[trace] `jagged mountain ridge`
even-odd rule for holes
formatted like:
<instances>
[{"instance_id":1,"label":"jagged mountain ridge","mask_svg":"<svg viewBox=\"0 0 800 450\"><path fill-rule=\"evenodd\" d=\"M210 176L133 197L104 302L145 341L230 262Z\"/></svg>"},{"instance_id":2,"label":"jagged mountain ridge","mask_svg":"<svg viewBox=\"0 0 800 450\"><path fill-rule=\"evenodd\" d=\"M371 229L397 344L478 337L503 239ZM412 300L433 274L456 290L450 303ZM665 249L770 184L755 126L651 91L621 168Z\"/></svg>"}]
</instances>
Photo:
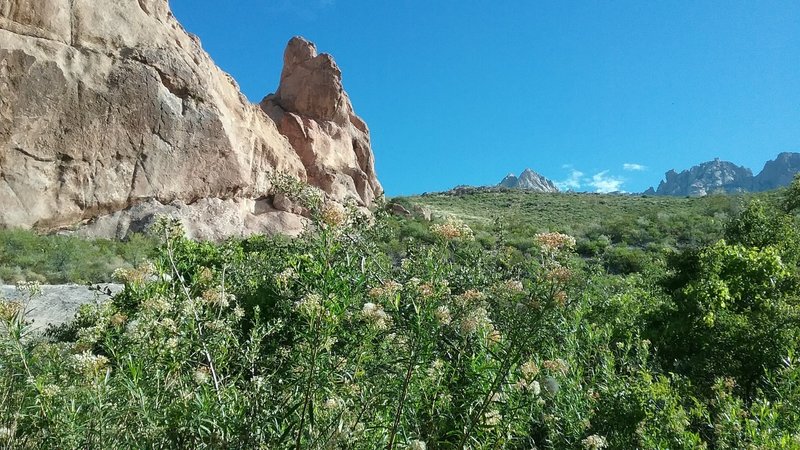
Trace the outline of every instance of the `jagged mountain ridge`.
<instances>
[{"instance_id":1,"label":"jagged mountain ridge","mask_svg":"<svg viewBox=\"0 0 800 450\"><path fill-rule=\"evenodd\" d=\"M779 154L775 160L768 161L760 173L754 177L752 170L718 158L694 166L679 173L672 169L665 173L665 180L661 181L657 189L650 188L644 193L650 195L691 196L701 196L718 193L757 192L769 190L788 185L800 170L800 153L785 152Z\"/></svg>"},{"instance_id":2,"label":"jagged mountain ridge","mask_svg":"<svg viewBox=\"0 0 800 450\"><path fill-rule=\"evenodd\" d=\"M559 192L558 188L552 181L530 169L531 168L526 168L518 177L511 173L510 173L496 186L514 189L521 189L539 192Z\"/></svg>"}]
</instances>

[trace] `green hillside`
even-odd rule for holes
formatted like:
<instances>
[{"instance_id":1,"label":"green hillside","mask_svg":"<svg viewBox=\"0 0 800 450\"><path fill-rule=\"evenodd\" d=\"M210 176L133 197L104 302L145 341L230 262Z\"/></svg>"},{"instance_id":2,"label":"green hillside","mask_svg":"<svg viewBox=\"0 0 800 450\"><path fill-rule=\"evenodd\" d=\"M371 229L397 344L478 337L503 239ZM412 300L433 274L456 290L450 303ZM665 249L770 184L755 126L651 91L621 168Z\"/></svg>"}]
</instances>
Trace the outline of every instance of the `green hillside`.
<instances>
[{"instance_id":1,"label":"green hillside","mask_svg":"<svg viewBox=\"0 0 800 450\"><path fill-rule=\"evenodd\" d=\"M143 251L155 240L149 259L114 272L126 288L106 303L83 306L73 322L41 337L29 336L24 303L0 302L0 448L77 448L510 449L800 449L800 229L797 216L800 178L791 189L752 197L660 198L582 194L478 193L459 196L430 195L393 200L416 212L429 207L435 218L389 216L385 207L368 218L355 209L346 213L318 202L305 205L312 211L312 228L300 238L256 236L217 244L188 240L177 223L162 219L136 248ZM5 236L19 248L42 248L42 256L33 260L44 273L59 268L49 262L67 244L95 263L123 258L130 242L101 251L104 241L84 242L24 234ZM26 262L7 245L4 258ZM37 295L36 283L19 286L29 296Z\"/></svg>"}]
</instances>

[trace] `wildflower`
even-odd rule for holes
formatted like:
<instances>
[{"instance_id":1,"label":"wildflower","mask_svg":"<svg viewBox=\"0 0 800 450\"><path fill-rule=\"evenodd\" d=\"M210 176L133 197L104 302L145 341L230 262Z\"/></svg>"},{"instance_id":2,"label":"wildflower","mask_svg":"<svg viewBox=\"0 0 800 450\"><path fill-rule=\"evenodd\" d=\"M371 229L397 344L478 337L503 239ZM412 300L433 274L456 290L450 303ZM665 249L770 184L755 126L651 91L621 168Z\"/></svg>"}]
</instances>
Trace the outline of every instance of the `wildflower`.
<instances>
[{"instance_id":1,"label":"wildflower","mask_svg":"<svg viewBox=\"0 0 800 450\"><path fill-rule=\"evenodd\" d=\"M324 404L324 408L330 410L336 410L341 408L344 407L344 402L341 398L335 397L331 397L326 400Z\"/></svg>"},{"instance_id":2,"label":"wildflower","mask_svg":"<svg viewBox=\"0 0 800 450\"><path fill-rule=\"evenodd\" d=\"M445 305L440 305L434 313L435 318L443 325L449 325L452 319L449 308Z\"/></svg>"},{"instance_id":3,"label":"wildflower","mask_svg":"<svg viewBox=\"0 0 800 450\"><path fill-rule=\"evenodd\" d=\"M19 302L12 301L10 302L0 302L0 320L6 321L10 321L15 319L21 313L23 309L23 305Z\"/></svg>"},{"instance_id":4,"label":"wildflower","mask_svg":"<svg viewBox=\"0 0 800 450\"><path fill-rule=\"evenodd\" d=\"M467 316L462 319L460 326L461 332L466 335L472 334L479 330L491 325L491 321L488 316L488 312L482 307L478 307L468 313Z\"/></svg>"},{"instance_id":5,"label":"wildflower","mask_svg":"<svg viewBox=\"0 0 800 450\"><path fill-rule=\"evenodd\" d=\"M321 296L315 293L309 293L302 298L302 299L295 303L295 310L297 311L302 315L311 318L315 317L324 311L324 309Z\"/></svg>"},{"instance_id":6,"label":"wildflower","mask_svg":"<svg viewBox=\"0 0 800 450\"><path fill-rule=\"evenodd\" d=\"M295 279L297 275L293 268L290 267L275 275L274 277L276 284L286 287L289 283Z\"/></svg>"},{"instance_id":7,"label":"wildflower","mask_svg":"<svg viewBox=\"0 0 800 450\"><path fill-rule=\"evenodd\" d=\"M500 392L496 392L491 396L491 401L495 403L502 403L506 401L508 397L505 393Z\"/></svg>"},{"instance_id":8,"label":"wildflower","mask_svg":"<svg viewBox=\"0 0 800 450\"><path fill-rule=\"evenodd\" d=\"M426 450L426 444L424 441L418 440L412 440L409 444L408 448L410 449L408 450Z\"/></svg>"},{"instance_id":9,"label":"wildflower","mask_svg":"<svg viewBox=\"0 0 800 450\"><path fill-rule=\"evenodd\" d=\"M57 396L61 392L61 388L57 385L53 384L48 384L41 388L40 392L43 397L50 398Z\"/></svg>"},{"instance_id":10,"label":"wildflower","mask_svg":"<svg viewBox=\"0 0 800 450\"><path fill-rule=\"evenodd\" d=\"M256 388L260 389L265 385L265 381L263 377L261 376L254 376L251 381Z\"/></svg>"},{"instance_id":11,"label":"wildflower","mask_svg":"<svg viewBox=\"0 0 800 450\"><path fill-rule=\"evenodd\" d=\"M73 361L77 370L87 374L96 373L105 367L109 360L105 356L93 354L88 350L73 356Z\"/></svg>"},{"instance_id":12,"label":"wildflower","mask_svg":"<svg viewBox=\"0 0 800 450\"><path fill-rule=\"evenodd\" d=\"M485 299L485 295L481 292L474 289L470 289L461 294L458 298L460 302L463 306L468 306L479 302Z\"/></svg>"},{"instance_id":13,"label":"wildflower","mask_svg":"<svg viewBox=\"0 0 800 450\"><path fill-rule=\"evenodd\" d=\"M499 330L493 329L487 334L487 344L491 346L496 345L500 343L502 339L502 335Z\"/></svg>"},{"instance_id":14,"label":"wildflower","mask_svg":"<svg viewBox=\"0 0 800 450\"><path fill-rule=\"evenodd\" d=\"M539 382L537 381L532 381L528 386L529 390L533 393L534 396L539 396L541 392L541 387Z\"/></svg>"},{"instance_id":15,"label":"wildflower","mask_svg":"<svg viewBox=\"0 0 800 450\"><path fill-rule=\"evenodd\" d=\"M168 333L173 333L177 332L178 327L175 321L171 318L167 317L157 322L157 326L164 329Z\"/></svg>"},{"instance_id":16,"label":"wildflower","mask_svg":"<svg viewBox=\"0 0 800 450\"><path fill-rule=\"evenodd\" d=\"M216 306L220 308L225 308L229 306L231 300L235 299L232 294L226 293L220 288L219 288L205 290L202 294L203 301L210 305Z\"/></svg>"},{"instance_id":17,"label":"wildflower","mask_svg":"<svg viewBox=\"0 0 800 450\"><path fill-rule=\"evenodd\" d=\"M392 280L384 282L382 286L375 287L370 290L368 294L371 298L376 299L384 297L390 297L394 295L402 289L402 285Z\"/></svg>"},{"instance_id":18,"label":"wildflower","mask_svg":"<svg viewBox=\"0 0 800 450\"><path fill-rule=\"evenodd\" d=\"M83 346L87 348L100 341L105 331L105 326L102 324L98 324L93 326L79 329L77 334L78 336L78 340Z\"/></svg>"},{"instance_id":19,"label":"wildflower","mask_svg":"<svg viewBox=\"0 0 800 450\"><path fill-rule=\"evenodd\" d=\"M179 342L177 338L173 337L167 340L165 344L168 349L172 350L178 347Z\"/></svg>"},{"instance_id":20,"label":"wildflower","mask_svg":"<svg viewBox=\"0 0 800 450\"><path fill-rule=\"evenodd\" d=\"M535 362L531 360L526 362L520 366L521 373L525 379L530 380L534 378L539 372L539 368Z\"/></svg>"},{"instance_id":21,"label":"wildflower","mask_svg":"<svg viewBox=\"0 0 800 450\"><path fill-rule=\"evenodd\" d=\"M171 311L173 305L166 299L161 296L154 296L148 298L143 302L142 306L144 310L150 311L159 314L163 314Z\"/></svg>"},{"instance_id":22,"label":"wildflower","mask_svg":"<svg viewBox=\"0 0 800 450\"><path fill-rule=\"evenodd\" d=\"M539 233L534 236L534 238L539 245L544 251L552 253L565 249L568 250L574 249L576 242L575 238L565 234L554 232L547 233Z\"/></svg>"},{"instance_id":23,"label":"wildflower","mask_svg":"<svg viewBox=\"0 0 800 450\"><path fill-rule=\"evenodd\" d=\"M241 306L237 305L233 310L233 315L237 320L241 320L245 316L245 312L243 308Z\"/></svg>"},{"instance_id":24,"label":"wildflower","mask_svg":"<svg viewBox=\"0 0 800 450\"><path fill-rule=\"evenodd\" d=\"M567 363L563 359L559 359L553 360L548 360L543 362L542 365L544 368L552 372L557 372L562 375L566 375L569 370Z\"/></svg>"},{"instance_id":25,"label":"wildflower","mask_svg":"<svg viewBox=\"0 0 800 450\"><path fill-rule=\"evenodd\" d=\"M495 426L499 424L502 419L502 416L498 410L492 410L485 413L483 417L483 424L487 426Z\"/></svg>"},{"instance_id":26,"label":"wildflower","mask_svg":"<svg viewBox=\"0 0 800 450\"><path fill-rule=\"evenodd\" d=\"M431 225L431 232L435 235L446 240L473 240L474 236L472 230L466 225L449 217L445 223Z\"/></svg>"},{"instance_id":27,"label":"wildflower","mask_svg":"<svg viewBox=\"0 0 800 450\"><path fill-rule=\"evenodd\" d=\"M339 206L332 203L328 203L324 208L322 212L322 221L327 225L331 227L335 227L343 224L347 220L347 216L345 212Z\"/></svg>"},{"instance_id":28,"label":"wildflower","mask_svg":"<svg viewBox=\"0 0 800 450\"><path fill-rule=\"evenodd\" d=\"M560 306L566 306L568 297L565 291L559 290L560 291L556 291L553 295L553 300Z\"/></svg>"},{"instance_id":29,"label":"wildflower","mask_svg":"<svg viewBox=\"0 0 800 450\"><path fill-rule=\"evenodd\" d=\"M152 277L156 272L156 267L152 262L148 261L135 268L126 269L122 268L118 268L113 272L112 277L117 280L127 284L142 284L154 278Z\"/></svg>"},{"instance_id":30,"label":"wildflower","mask_svg":"<svg viewBox=\"0 0 800 450\"><path fill-rule=\"evenodd\" d=\"M362 314L365 320L376 327L378 329L387 329L391 320L387 313L383 310L382 306L369 302L368 302L363 305Z\"/></svg>"},{"instance_id":31,"label":"wildflower","mask_svg":"<svg viewBox=\"0 0 800 450\"><path fill-rule=\"evenodd\" d=\"M564 283L568 282L572 275L570 269L559 264L557 264L549 270L546 275L546 278L550 281L554 283L564 284Z\"/></svg>"},{"instance_id":32,"label":"wildflower","mask_svg":"<svg viewBox=\"0 0 800 450\"><path fill-rule=\"evenodd\" d=\"M515 293L520 293L523 291L524 287L521 281L517 280L507 280L504 284L505 288L510 292Z\"/></svg>"},{"instance_id":33,"label":"wildflower","mask_svg":"<svg viewBox=\"0 0 800 450\"><path fill-rule=\"evenodd\" d=\"M201 385L206 384L210 381L210 372L208 368L203 366L197 369L196 369L193 375L194 380L197 384Z\"/></svg>"},{"instance_id":34,"label":"wildflower","mask_svg":"<svg viewBox=\"0 0 800 450\"><path fill-rule=\"evenodd\" d=\"M115 313L110 319L110 323L114 326L121 326L125 324L127 320L127 316L125 314L119 313Z\"/></svg>"},{"instance_id":35,"label":"wildflower","mask_svg":"<svg viewBox=\"0 0 800 450\"><path fill-rule=\"evenodd\" d=\"M428 298L433 296L435 291L434 286L430 283L426 283L419 285L417 289L420 295L424 298Z\"/></svg>"},{"instance_id":36,"label":"wildflower","mask_svg":"<svg viewBox=\"0 0 800 450\"><path fill-rule=\"evenodd\" d=\"M7 427L0 427L0 442L6 442L11 441L11 440L14 436L15 432L14 430Z\"/></svg>"},{"instance_id":37,"label":"wildflower","mask_svg":"<svg viewBox=\"0 0 800 450\"><path fill-rule=\"evenodd\" d=\"M595 434L588 437L581 441L585 450L598 450L606 448L608 445L606 438Z\"/></svg>"}]
</instances>

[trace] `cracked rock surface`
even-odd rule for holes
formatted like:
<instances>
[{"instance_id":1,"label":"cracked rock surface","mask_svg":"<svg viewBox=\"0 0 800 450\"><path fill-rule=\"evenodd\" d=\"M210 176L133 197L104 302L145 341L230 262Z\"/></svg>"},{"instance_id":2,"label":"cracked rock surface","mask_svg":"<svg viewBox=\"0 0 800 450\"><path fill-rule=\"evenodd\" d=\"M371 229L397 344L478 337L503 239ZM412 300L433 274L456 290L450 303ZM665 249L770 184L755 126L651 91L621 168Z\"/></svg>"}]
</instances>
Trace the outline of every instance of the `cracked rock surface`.
<instances>
[{"instance_id":1,"label":"cracked rock surface","mask_svg":"<svg viewBox=\"0 0 800 450\"><path fill-rule=\"evenodd\" d=\"M155 212L180 217L193 237L214 239L260 232L300 232L305 219L291 211L281 210L273 206L270 176L277 170L321 188L334 201L368 206L382 191L375 174L367 126L355 114L341 83L341 73L330 55L317 55L313 44L299 38L290 40L279 90L261 105L250 104L231 77L216 66L195 37L186 32L172 15L166 0L6 0L0 4L0 227L55 229L69 227L91 235L121 237L151 221Z\"/></svg>"}]
</instances>

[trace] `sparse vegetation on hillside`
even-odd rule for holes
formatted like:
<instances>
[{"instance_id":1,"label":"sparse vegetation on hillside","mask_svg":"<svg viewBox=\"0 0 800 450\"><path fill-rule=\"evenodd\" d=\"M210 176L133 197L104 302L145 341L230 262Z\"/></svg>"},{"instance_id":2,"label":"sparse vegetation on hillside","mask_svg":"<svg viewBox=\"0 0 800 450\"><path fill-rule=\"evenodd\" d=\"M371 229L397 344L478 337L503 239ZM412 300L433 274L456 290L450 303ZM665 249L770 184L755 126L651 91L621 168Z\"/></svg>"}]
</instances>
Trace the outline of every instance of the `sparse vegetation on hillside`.
<instances>
[{"instance_id":1,"label":"sparse vegetation on hillside","mask_svg":"<svg viewBox=\"0 0 800 450\"><path fill-rule=\"evenodd\" d=\"M143 262L155 249L157 241L140 234L134 234L123 242L103 239L89 240L73 236L51 235L41 235L29 230L8 229L0 231L0 282L10 284L21 282L35 282L51 284L70 283L95 283L112 281L112 275L115 269L135 267Z\"/></svg>"},{"instance_id":2,"label":"sparse vegetation on hillside","mask_svg":"<svg viewBox=\"0 0 800 450\"><path fill-rule=\"evenodd\" d=\"M314 230L297 239L259 236L217 244L188 241L175 224L164 220L153 232L162 242L151 261L116 273L127 282L124 291L105 304L85 306L71 326L53 332L49 338L25 339L24 306L5 302L0 313L0 448L252 448L445 449L760 448L795 449L800 447L800 386L797 218L774 206L783 204L777 195L754 202L738 198L674 199L633 210L631 198L565 196L570 201L606 201L607 215L584 228L575 217L590 210L563 209L562 226L533 222L518 230L525 216L511 216L512 224L446 219L431 224L379 215L373 224L358 214L314 206ZM598 258L576 253L595 228L629 216L619 231L637 233L633 226L675 204L670 213L689 220L691 240L672 246L671 258L655 251L640 270L636 258L619 253L614 261L625 268L609 269L607 253L673 243L669 225L661 238L635 244L601 232L596 244ZM438 199L440 213L450 201L481 219L488 208L471 210L477 199ZM610 208L629 201L625 216Z\"/></svg>"}]
</instances>

